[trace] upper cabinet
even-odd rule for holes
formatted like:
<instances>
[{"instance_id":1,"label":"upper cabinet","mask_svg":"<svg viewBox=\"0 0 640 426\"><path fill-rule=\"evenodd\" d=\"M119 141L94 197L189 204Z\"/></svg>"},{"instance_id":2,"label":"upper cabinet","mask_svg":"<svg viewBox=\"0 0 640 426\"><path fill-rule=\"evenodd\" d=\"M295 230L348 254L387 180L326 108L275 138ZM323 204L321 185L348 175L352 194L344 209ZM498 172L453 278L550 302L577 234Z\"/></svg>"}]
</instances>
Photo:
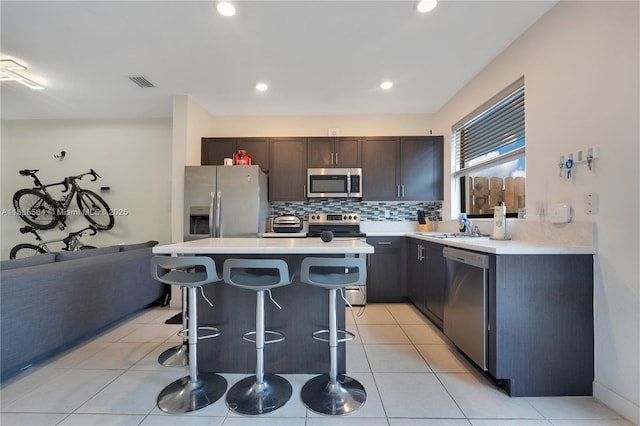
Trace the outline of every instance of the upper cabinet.
<instances>
[{"instance_id":1,"label":"upper cabinet","mask_svg":"<svg viewBox=\"0 0 640 426\"><path fill-rule=\"evenodd\" d=\"M443 136L416 136L412 137L363 137L363 201L421 201L442 200L444 195L443 186Z\"/></svg>"},{"instance_id":2,"label":"upper cabinet","mask_svg":"<svg viewBox=\"0 0 640 426\"><path fill-rule=\"evenodd\" d=\"M358 168L362 166L362 143L360 137L316 137L307 139L308 148L307 167L328 168L342 167L347 168Z\"/></svg>"},{"instance_id":3,"label":"upper cabinet","mask_svg":"<svg viewBox=\"0 0 640 426\"><path fill-rule=\"evenodd\" d=\"M202 138L201 157L201 165L222 165L225 158L234 158L235 154L240 150L244 150L251 156L253 165L259 165L263 171L269 172L269 151L268 138L254 137L256 138Z\"/></svg>"},{"instance_id":4,"label":"upper cabinet","mask_svg":"<svg viewBox=\"0 0 640 426\"><path fill-rule=\"evenodd\" d=\"M307 165L305 160L307 157L307 139L298 137L290 137L286 138L270 138L270 161L269 184L269 201L302 201L306 200L306 189Z\"/></svg>"}]
</instances>

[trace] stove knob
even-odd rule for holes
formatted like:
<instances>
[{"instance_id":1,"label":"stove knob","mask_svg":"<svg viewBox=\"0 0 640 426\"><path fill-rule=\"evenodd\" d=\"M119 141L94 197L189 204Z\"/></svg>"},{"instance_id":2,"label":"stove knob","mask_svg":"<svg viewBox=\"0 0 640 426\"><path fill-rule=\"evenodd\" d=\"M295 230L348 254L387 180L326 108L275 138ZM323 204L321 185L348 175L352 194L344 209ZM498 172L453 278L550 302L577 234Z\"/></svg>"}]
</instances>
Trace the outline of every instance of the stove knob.
<instances>
[{"instance_id":1,"label":"stove knob","mask_svg":"<svg viewBox=\"0 0 640 426\"><path fill-rule=\"evenodd\" d=\"M355 220L357 220L357 215L354 215L353 218Z\"/></svg>"},{"instance_id":2,"label":"stove knob","mask_svg":"<svg viewBox=\"0 0 640 426\"><path fill-rule=\"evenodd\" d=\"M349 214L348 219L351 220L352 218L351 214L350 216Z\"/></svg>"}]
</instances>

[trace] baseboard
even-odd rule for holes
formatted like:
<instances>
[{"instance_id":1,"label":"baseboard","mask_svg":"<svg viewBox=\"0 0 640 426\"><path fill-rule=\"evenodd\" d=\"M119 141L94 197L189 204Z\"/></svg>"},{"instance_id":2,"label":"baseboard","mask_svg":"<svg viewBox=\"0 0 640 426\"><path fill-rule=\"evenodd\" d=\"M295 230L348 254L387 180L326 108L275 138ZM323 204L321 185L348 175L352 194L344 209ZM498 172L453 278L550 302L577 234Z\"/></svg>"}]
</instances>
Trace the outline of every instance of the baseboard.
<instances>
[{"instance_id":1,"label":"baseboard","mask_svg":"<svg viewBox=\"0 0 640 426\"><path fill-rule=\"evenodd\" d=\"M594 381L593 386L593 394L594 398L601 402L627 419L636 425L640 425L640 406L626 399L600 383Z\"/></svg>"}]
</instances>

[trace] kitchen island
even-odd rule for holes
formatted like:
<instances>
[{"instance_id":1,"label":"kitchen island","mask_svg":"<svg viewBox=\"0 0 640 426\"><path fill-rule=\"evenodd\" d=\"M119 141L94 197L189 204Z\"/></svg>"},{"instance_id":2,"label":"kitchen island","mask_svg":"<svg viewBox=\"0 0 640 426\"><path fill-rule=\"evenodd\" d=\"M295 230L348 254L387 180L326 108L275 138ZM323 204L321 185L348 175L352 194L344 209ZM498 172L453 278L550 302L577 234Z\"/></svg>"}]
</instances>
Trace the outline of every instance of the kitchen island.
<instances>
[{"instance_id":1,"label":"kitchen island","mask_svg":"<svg viewBox=\"0 0 640 426\"><path fill-rule=\"evenodd\" d=\"M265 325L267 329L281 331L286 337L285 341L265 347L265 373L324 373L329 370L329 352L327 344L313 339L312 332L328 327L328 290L300 283L300 264L305 257L312 256L342 257L353 256L363 256L374 252L374 248L361 240L336 240L326 243L319 238L208 238L194 241L157 246L153 248L153 253L161 255L205 255L214 258L220 275L224 261L229 258L277 258L287 261L293 284L274 289L272 293L274 299L283 309L279 309L267 298L265 305ZM255 292L230 286L222 282L203 286L206 297L213 303L213 308L200 296L198 306L198 316L200 325L216 326L223 333L217 338L200 340L198 344L198 360L200 372L253 373L255 369L255 346L241 338L244 333L255 329ZM338 328L345 329L345 303L338 297ZM341 374L346 371L345 345L340 345L338 353L338 369Z\"/></svg>"}]
</instances>

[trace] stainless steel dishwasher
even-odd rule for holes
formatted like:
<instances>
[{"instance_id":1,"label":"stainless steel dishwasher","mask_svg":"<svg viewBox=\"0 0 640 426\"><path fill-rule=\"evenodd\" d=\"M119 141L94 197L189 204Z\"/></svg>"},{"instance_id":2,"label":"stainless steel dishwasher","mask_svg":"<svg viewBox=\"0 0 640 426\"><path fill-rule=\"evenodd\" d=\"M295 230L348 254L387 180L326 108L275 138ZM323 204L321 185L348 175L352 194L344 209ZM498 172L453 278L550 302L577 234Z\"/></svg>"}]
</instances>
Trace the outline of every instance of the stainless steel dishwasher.
<instances>
[{"instance_id":1,"label":"stainless steel dishwasher","mask_svg":"<svg viewBox=\"0 0 640 426\"><path fill-rule=\"evenodd\" d=\"M487 367L488 297L489 256L481 253L445 247L442 252L446 262L447 277L444 309L443 328L445 334L450 340L482 369L487 371Z\"/></svg>"}]
</instances>

